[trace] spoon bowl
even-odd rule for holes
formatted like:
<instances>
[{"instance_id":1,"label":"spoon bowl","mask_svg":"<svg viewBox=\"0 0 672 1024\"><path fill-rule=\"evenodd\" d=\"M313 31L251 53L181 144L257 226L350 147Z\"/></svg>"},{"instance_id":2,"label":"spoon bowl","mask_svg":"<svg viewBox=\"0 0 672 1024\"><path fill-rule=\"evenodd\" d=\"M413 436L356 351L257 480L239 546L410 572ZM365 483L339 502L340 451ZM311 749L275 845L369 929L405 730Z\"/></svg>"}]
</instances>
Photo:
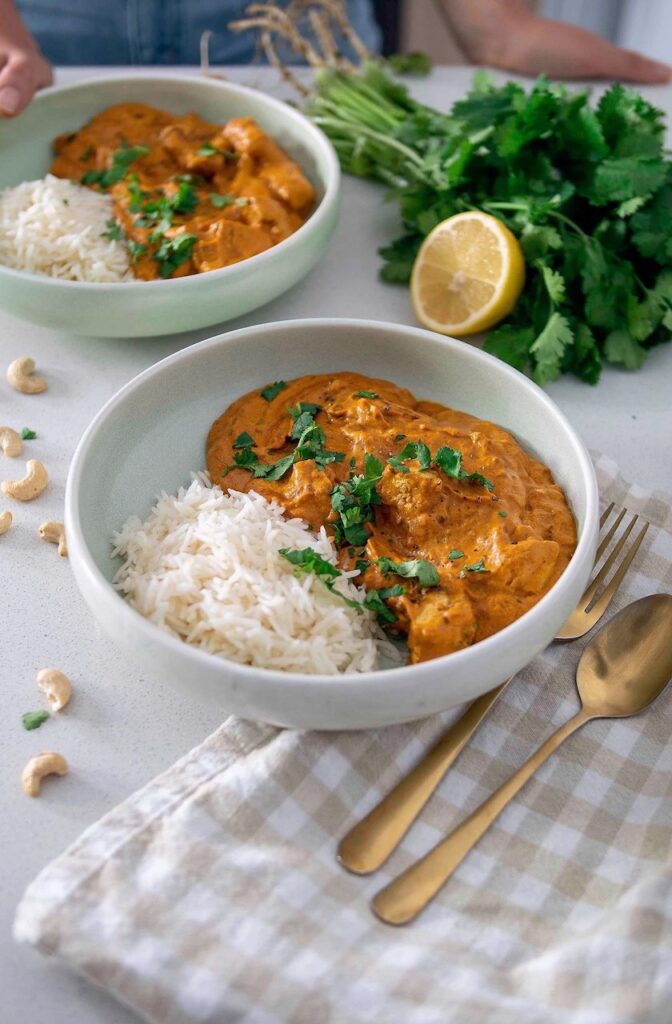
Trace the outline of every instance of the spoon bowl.
<instances>
[{"instance_id":1,"label":"spoon bowl","mask_svg":"<svg viewBox=\"0 0 672 1024\"><path fill-rule=\"evenodd\" d=\"M654 594L636 601L618 612L584 650L577 668L577 687L586 717L627 717L641 712L661 693L672 676L672 595Z\"/></svg>"}]
</instances>

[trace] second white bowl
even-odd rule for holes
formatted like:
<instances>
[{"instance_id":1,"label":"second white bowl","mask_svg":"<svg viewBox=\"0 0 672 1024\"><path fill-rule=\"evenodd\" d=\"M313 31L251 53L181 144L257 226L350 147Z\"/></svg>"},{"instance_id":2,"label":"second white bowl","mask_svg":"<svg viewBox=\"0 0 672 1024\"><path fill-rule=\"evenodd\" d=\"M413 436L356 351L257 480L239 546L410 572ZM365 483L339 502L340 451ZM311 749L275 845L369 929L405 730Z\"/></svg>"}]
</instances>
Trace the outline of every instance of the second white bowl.
<instances>
[{"instance_id":1,"label":"second white bowl","mask_svg":"<svg viewBox=\"0 0 672 1024\"><path fill-rule=\"evenodd\" d=\"M381 726L419 718L475 698L519 670L550 642L580 597L592 568L598 532L598 492L593 467L581 440L555 404L528 378L474 347L415 328L347 319L289 321L252 327L210 339L167 358L131 381L104 407L84 434L73 459L66 490L66 527L71 564L81 592L103 629L153 676L159 689L168 679L200 700L214 701L221 711L289 727L333 729ZM552 589L525 615L498 633L464 650L424 663L351 676L310 676L252 668L218 658L169 636L130 607L110 584L115 568L110 556L110 536L133 513L145 518L160 490L173 492L205 464L205 439L210 424L233 399L274 379L345 370L389 379L422 396L501 424L550 469L568 497L578 525L578 546L567 568Z\"/></svg>"}]
</instances>

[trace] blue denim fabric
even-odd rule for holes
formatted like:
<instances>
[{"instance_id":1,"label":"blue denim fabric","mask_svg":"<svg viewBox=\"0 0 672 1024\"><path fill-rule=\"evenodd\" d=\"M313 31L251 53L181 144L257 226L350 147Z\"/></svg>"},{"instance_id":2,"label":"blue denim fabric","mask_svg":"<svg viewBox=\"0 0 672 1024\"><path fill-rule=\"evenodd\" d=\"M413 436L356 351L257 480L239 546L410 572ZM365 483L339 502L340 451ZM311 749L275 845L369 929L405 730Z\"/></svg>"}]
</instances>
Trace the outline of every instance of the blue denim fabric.
<instances>
[{"instance_id":1,"label":"blue denim fabric","mask_svg":"<svg viewBox=\"0 0 672 1024\"><path fill-rule=\"evenodd\" d=\"M209 28L214 34L209 48L212 64L243 64L258 59L254 34L235 35L226 30L229 21L242 17L249 0L96 0L18 0L17 6L28 28L37 39L45 56L56 65L161 65L182 64L197 65L199 61L199 42L202 32ZM380 35L368 0L347 0L348 13L354 28L374 53L380 49Z\"/></svg>"}]
</instances>

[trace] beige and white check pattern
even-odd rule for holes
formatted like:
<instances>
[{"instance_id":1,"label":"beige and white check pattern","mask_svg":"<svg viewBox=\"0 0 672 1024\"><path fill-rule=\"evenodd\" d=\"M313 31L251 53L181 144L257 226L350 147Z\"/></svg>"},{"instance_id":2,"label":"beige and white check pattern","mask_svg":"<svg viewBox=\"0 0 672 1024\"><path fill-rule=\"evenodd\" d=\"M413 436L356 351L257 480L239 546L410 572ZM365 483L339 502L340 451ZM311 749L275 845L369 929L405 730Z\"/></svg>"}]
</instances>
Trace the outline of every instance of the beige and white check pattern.
<instances>
[{"instance_id":1,"label":"beige and white check pattern","mask_svg":"<svg viewBox=\"0 0 672 1024\"><path fill-rule=\"evenodd\" d=\"M490 794L578 706L573 681L581 643L552 646L512 683L384 871L368 880L349 875L334 862L335 842L418 758L459 711L410 725L365 733L300 733L231 720L167 772L95 824L30 886L17 912L16 937L65 962L157 1024L633 1024L668 1024L672 1019L672 693L666 693L648 713L630 720L591 723L550 759L469 855L434 904L411 926L396 930L377 922L367 907L370 896ZM646 516L653 523L616 605L653 592L672 591L672 516L669 500L625 485L611 462L596 458L602 495Z\"/></svg>"}]
</instances>

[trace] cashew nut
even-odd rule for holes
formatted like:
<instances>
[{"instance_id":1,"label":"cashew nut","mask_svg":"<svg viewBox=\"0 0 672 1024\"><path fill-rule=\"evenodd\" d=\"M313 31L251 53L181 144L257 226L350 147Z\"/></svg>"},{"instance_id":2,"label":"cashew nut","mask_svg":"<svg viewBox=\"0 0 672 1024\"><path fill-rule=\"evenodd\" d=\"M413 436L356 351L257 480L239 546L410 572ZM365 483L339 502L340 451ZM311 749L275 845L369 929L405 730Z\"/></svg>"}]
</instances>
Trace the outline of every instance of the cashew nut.
<instances>
[{"instance_id":1,"label":"cashew nut","mask_svg":"<svg viewBox=\"0 0 672 1024\"><path fill-rule=\"evenodd\" d=\"M67 557L68 554L65 533L64 524L56 521L48 521L39 526L38 533L41 539L47 542L58 545L58 554L62 557Z\"/></svg>"},{"instance_id":2,"label":"cashew nut","mask_svg":"<svg viewBox=\"0 0 672 1024\"><path fill-rule=\"evenodd\" d=\"M0 447L5 455L11 457L16 457L21 454L23 446L21 436L14 430L7 426L0 426Z\"/></svg>"},{"instance_id":3,"label":"cashew nut","mask_svg":"<svg viewBox=\"0 0 672 1024\"><path fill-rule=\"evenodd\" d=\"M13 361L7 369L7 380L11 387L24 394L36 394L45 391L48 385L45 379L34 375L35 363L31 357L23 357Z\"/></svg>"},{"instance_id":4,"label":"cashew nut","mask_svg":"<svg viewBox=\"0 0 672 1024\"><path fill-rule=\"evenodd\" d=\"M59 712L70 700L72 689L70 681L66 675L57 669L53 668L46 668L39 671L37 675L37 686L45 695L52 711Z\"/></svg>"},{"instance_id":5,"label":"cashew nut","mask_svg":"<svg viewBox=\"0 0 672 1024\"><path fill-rule=\"evenodd\" d=\"M24 793L29 796L34 797L38 796L40 792L41 782L44 777L51 774L64 775L68 773L68 764L63 756L52 751L39 754L30 759L23 770L21 777L21 782Z\"/></svg>"},{"instance_id":6,"label":"cashew nut","mask_svg":"<svg viewBox=\"0 0 672 1024\"><path fill-rule=\"evenodd\" d=\"M22 501L29 501L39 496L45 489L48 483L48 474L42 463L36 460L32 459L27 461L26 466L27 472L25 477L19 480L4 480L1 485L2 492L9 497Z\"/></svg>"},{"instance_id":7,"label":"cashew nut","mask_svg":"<svg viewBox=\"0 0 672 1024\"><path fill-rule=\"evenodd\" d=\"M10 511L7 510L0 514L0 535L7 533L11 526L13 517Z\"/></svg>"}]
</instances>

